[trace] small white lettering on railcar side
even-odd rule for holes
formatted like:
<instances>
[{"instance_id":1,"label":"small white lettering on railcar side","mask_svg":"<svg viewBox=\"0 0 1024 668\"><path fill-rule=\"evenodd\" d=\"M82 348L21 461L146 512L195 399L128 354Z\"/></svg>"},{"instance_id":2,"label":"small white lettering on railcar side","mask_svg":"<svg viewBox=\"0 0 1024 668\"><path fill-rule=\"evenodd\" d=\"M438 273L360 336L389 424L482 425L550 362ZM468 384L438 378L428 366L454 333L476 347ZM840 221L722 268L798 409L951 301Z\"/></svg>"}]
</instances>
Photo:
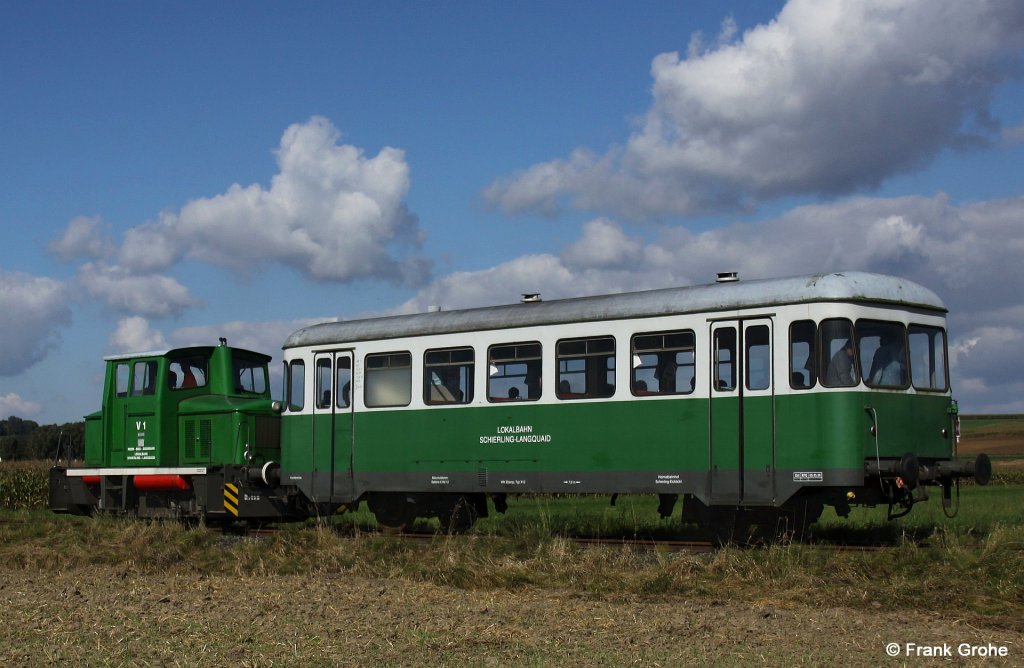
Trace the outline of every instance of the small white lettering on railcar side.
<instances>
[{"instance_id":1,"label":"small white lettering on railcar side","mask_svg":"<svg viewBox=\"0 0 1024 668\"><path fill-rule=\"evenodd\" d=\"M823 473L819 471L815 472L793 472L793 482L823 482Z\"/></svg>"}]
</instances>

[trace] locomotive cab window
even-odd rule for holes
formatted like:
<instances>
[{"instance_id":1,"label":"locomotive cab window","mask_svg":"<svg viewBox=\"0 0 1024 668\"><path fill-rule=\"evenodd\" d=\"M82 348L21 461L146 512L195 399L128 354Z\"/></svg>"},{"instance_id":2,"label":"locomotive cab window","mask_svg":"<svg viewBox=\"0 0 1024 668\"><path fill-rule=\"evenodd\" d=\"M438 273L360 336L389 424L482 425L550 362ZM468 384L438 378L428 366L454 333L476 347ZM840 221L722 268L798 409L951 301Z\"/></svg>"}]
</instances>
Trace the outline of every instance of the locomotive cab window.
<instances>
[{"instance_id":1,"label":"locomotive cab window","mask_svg":"<svg viewBox=\"0 0 1024 668\"><path fill-rule=\"evenodd\" d=\"M676 331L672 332L650 333L637 334L633 337L631 347L632 370L631 377L631 391L636 396L688 394L693 392L696 380L695 334L691 331Z\"/></svg>"},{"instance_id":2,"label":"locomotive cab window","mask_svg":"<svg viewBox=\"0 0 1024 668\"><path fill-rule=\"evenodd\" d=\"M457 404L469 404L473 399L474 352L471 347L439 350L428 350L424 357L424 403L432 405Z\"/></svg>"},{"instance_id":3,"label":"locomotive cab window","mask_svg":"<svg viewBox=\"0 0 1024 668\"><path fill-rule=\"evenodd\" d=\"M916 325L911 325L909 331L910 365L913 385L917 390L936 391L945 391L948 387L946 338L945 333L941 328Z\"/></svg>"},{"instance_id":4,"label":"locomotive cab window","mask_svg":"<svg viewBox=\"0 0 1024 668\"><path fill-rule=\"evenodd\" d=\"M263 362L252 360L237 355L232 358L235 376L235 390L240 393L264 394L268 388L266 367Z\"/></svg>"},{"instance_id":5,"label":"locomotive cab window","mask_svg":"<svg viewBox=\"0 0 1024 668\"><path fill-rule=\"evenodd\" d=\"M132 396L135 397L155 394L157 365L155 361L135 362L133 373L133 379Z\"/></svg>"},{"instance_id":6,"label":"locomotive cab window","mask_svg":"<svg viewBox=\"0 0 1024 668\"><path fill-rule=\"evenodd\" d=\"M615 389L615 342L613 336L587 339L564 340L557 343L557 358L558 380L556 396L561 399L576 399L603 398L613 396Z\"/></svg>"},{"instance_id":7,"label":"locomotive cab window","mask_svg":"<svg viewBox=\"0 0 1024 668\"><path fill-rule=\"evenodd\" d=\"M817 381L817 374L815 368L815 345L817 333L816 322L809 320L793 322L790 328L790 384L793 389L809 389L814 387Z\"/></svg>"},{"instance_id":8,"label":"locomotive cab window","mask_svg":"<svg viewBox=\"0 0 1024 668\"><path fill-rule=\"evenodd\" d=\"M174 389L190 389L198 387L204 387L207 383L207 377L208 361L203 357L183 357L174 359L169 364L168 386Z\"/></svg>"},{"instance_id":9,"label":"locomotive cab window","mask_svg":"<svg viewBox=\"0 0 1024 668\"><path fill-rule=\"evenodd\" d=\"M128 393L130 369L129 364L125 363L120 363L116 364L115 377L116 397L126 397Z\"/></svg>"},{"instance_id":10,"label":"locomotive cab window","mask_svg":"<svg viewBox=\"0 0 1024 668\"><path fill-rule=\"evenodd\" d=\"M407 351L381 354L366 355L365 362L364 400L367 407L387 407L406 406L410 404L412 393L412 371L411 354Z\"/></svg>"},{"instance_id":11,"label":"locomotive cab window","mask_svg":"<svg viewBox=\"0 0 1024 668\"><path fill-rule=\"evenodd\" d=\"M820 341L819 349L820 353L819 363L824 372L822 376L822 384L827 387L850 387L859 384L858 366L856 362L856 346L852 323L846 319L835 318L822 321L819 331Z\"/></svg>"},{"instance_id":12,"label":"locomotive cab window","mask_svg":"<svg viewBox=\"0 0 1024 668\"><path fill-rule=\"evenodd\" d=\"M857 338L859 349L861 374L868 387L905 388L909 383L905 328L901 323L869 320L858 320L856 326Z\"/></svg>"},{"instance_id":13,"label":"locomotive cab window","mask_svg":"<svg viewBox=\"0 0 1024 668\"><path fill-rule=\"evenodd\" d=\"M541 367L542 360L541 356L542 348L540 342L528 342L493 346L488 349L488 401L494 402L535 400L541 397L542 388Z\"/></svg>"}]
</instances>

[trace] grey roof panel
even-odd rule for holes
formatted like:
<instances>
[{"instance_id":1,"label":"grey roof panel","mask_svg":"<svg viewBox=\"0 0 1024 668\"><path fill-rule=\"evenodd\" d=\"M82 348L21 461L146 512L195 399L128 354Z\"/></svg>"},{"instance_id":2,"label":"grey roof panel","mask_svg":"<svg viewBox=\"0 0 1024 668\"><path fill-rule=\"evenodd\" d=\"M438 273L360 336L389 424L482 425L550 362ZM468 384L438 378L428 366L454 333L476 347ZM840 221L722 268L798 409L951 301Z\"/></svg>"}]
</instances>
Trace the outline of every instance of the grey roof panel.
<instances>
[{"instance_id":1,"label":"grey roof panel","mask_svg":"<svg viewBox=\"0 0 1024 668\"><path fill-rule=\"evenodd\" d=\"M796 277L731 282L548 301L323 323L300 329L289 336L282 348L346 343L359 341L567 323L648 317L699 312L729 311L744 308L824 301L892 303L945 312L945 305L934 292L914 282L896 277L862 272L844 272Z\"/></svg>"}]
</instances>

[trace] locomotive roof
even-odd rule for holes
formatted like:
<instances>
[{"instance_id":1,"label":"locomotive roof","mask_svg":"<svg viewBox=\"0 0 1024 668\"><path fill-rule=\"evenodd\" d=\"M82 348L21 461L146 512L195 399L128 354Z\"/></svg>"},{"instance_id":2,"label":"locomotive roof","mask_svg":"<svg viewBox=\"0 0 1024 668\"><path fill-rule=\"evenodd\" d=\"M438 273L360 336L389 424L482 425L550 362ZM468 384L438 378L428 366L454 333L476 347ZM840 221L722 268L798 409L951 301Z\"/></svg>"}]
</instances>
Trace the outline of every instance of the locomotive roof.
<instances>
[{"instance_id":1,"label":"locomotive roof","mask_svg":"<svg viewBox=\"0 0 1024 668\"><path fill-rule=\"evenodd\" d=\"M315 324L292 333L284 343L283 348L427 335L581 322L649 317L700 312L728 311L743 308L814 302L863 302L892 304L946 312L945 305L934 292L912 281L892 276L862 272L844 272L796 277L727 282L605 295L447 311L442 311Z\"/></svg>"},{"instance_id":2,"label":"locomotive roof","mask_svg":"<svg viewBox=\"0 0 1024 668\"><path fill-rule=\"evenodd\" d=\"M221 346L190 346L171 349L119 354L103 357L104 361L112 361L151 357L185 357L191 355L211 355L214 350ZM269 362L272 357L255 351L232 347L232 351Z\"/></svg>"}]
</instances>

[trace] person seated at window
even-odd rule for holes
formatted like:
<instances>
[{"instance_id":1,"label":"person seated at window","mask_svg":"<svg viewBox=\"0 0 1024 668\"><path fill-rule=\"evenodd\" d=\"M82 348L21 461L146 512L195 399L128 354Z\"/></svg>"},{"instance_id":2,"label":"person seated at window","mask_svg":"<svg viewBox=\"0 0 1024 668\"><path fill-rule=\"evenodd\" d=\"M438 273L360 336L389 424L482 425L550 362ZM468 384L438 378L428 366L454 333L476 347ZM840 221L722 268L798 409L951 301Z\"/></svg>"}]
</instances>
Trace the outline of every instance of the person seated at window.
<instances>
[{"instance_id":1,"label":"person seated at window","mask_svg":"<svg viewBox=\"0 0 1024 668\"><path fill-rule=\"evenodd\" d=\"M881 336L879 348L875 352L868 378L872 384L877 385L899 386L904 384L903 361L903 352L902 347L895 337L888 333Z\"/></svg>"},{"instance_id":2,"label":"person seated at window","mask_svg":"<svg viewBox=\"0 0 1024 668\"><path fill-rule=\"evenodd\" d=\"M826 372L826 385L833 386L851 386L856 384L855 372L853 363L854 357L854 345L851 339L847 339L841 348L832 357Z\"/></svg>"}]
</instances>

